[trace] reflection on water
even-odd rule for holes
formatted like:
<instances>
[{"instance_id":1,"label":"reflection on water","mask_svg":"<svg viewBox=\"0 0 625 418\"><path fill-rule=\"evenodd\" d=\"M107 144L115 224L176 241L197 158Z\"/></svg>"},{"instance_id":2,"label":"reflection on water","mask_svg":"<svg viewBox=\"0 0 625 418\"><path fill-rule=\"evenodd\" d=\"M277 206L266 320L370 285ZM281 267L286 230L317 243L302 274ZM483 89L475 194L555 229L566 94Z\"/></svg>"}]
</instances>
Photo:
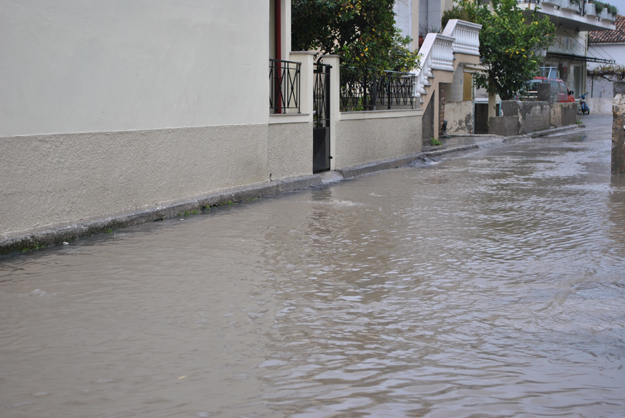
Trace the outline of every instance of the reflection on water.
<instances>
[{"instance_id":1,"label":"reflection on water","mask_svg":"<svg viewBox=\"0 0 625 418\"><path fill-rule=\"evenodd\" d=\"M339 417L623 416L625 385L625 183L609 175L609 129L592 136L572 135L495 147L440 162L374 174L325 188L219 209L212 213L135 227L0 262L0 416L5 417L181 417Z\"/></svg>"}]
</instances>

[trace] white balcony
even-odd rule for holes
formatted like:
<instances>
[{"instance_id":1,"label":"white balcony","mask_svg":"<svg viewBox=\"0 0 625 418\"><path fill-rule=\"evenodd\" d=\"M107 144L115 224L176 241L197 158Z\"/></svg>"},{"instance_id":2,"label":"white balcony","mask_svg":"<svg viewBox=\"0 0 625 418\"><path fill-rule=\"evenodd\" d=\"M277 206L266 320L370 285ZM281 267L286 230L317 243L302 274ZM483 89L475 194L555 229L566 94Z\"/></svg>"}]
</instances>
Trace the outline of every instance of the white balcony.
<instances>
[{"instance_id":1,"label":"white balcony","mask_svg":"<svg viewBox=\"0 0 625 418\"><path fill-rule=\"evenodd\" d=\"M576 12L581 12L581 1L577 2L577 3L571 0L562 0L562 2L560 6L560 8L567 11Z\"/></svg>"},{"instance_id":2,"label":"white balcony","mask_svg":"<svg viewBox=\"0 0 625 418\"><path fill-rule=\"evenodd\" d=\"M454 38L452 45L452 49L453 53L460 53L470 55L479 56L479 33L482 26L478 24L468 22L456 19L451 19L447 24L442 35Z\"/></svg>"},{"instance_id":3,"label":"white balcony","mask_svg":"<svg viewBox=\"0 0 625 418\"><path fill-rule=\"evenodd\" d=\"M537 0L517 0L520 8L530 12L538 8L539 13L549 17L552 22L558 27L574 30L583 31L612 30L616 29L614 22L615 18L605 9L599 14L596 13L595 5L587 2L586 0L580 0L579 5L570 0L549 0L537 5Z\"/></svg>"},{"instance_id":4,"label":"white balcony","mask_svg":"<svg viewBox=\"0 0 625 418\"><path fill-rule=\"evenodd\" d=\"M544 0L541 4L543 8L554 7L560 8L565 0L548 0Z\"/></svg>"}]
</instances>

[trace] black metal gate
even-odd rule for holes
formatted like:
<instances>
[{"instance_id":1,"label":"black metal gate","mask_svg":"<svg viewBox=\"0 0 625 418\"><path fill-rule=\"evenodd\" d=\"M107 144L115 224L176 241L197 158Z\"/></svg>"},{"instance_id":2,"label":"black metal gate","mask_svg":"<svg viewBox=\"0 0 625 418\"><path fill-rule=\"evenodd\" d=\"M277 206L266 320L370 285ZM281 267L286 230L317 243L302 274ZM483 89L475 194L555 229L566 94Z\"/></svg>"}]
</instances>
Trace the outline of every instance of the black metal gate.
<instances>
[{"instance_id":1,"label":"black metal gate","mask_svg":"<svg viewBox=\"0 0 625 418\"><path fill-rule=\"evenodd\" d=\"M314 71L315 76L313 90L314 112L313 118L314 122L313 131L313 173L330 170L330 168L330 130L330 65L316 63Z\"/></svg>"}]
</instances>

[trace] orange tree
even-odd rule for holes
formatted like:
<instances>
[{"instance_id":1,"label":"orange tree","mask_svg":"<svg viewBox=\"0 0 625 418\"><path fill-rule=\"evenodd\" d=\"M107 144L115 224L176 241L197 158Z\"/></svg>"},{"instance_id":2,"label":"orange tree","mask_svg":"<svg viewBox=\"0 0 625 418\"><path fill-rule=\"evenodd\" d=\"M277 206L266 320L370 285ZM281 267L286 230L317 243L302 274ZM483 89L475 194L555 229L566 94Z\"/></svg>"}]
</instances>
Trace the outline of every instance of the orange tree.
<instances>
[{"instance_id":1,"label":"orange tree","mask_svg":"<svg viewBox=\"0 0 625 418\"><path fill-rule=\"evenodd\" d=\"M554 42L555 26L550 22L548 17L540 17L537 12L525 13L517 6L517 0L492 0L492 10L488 4L484 4L480 1L462 0L458 3L457 12L467 17L470 21L481 24L482 28L479 35L481 64L486 67L486 71L475 75L476 86L486 88L489 93L498 94L504 100L512 100L517 91L524 89L526 81L537 75L539 67L543 60L543 51Z\"/></svg>"},{"instance_id":2,"label":"orange tree","mask_svg":"<svg viewBox=\"0 0 625 418\"><path fill-rule=\"evenodd\" d=\"M342 67L350 69L351 75L357 77L377 76L385 70L408 71L418 67L417 52L409 50L411 39L402 35L395 25L393 6L394 0L292 0L292 46L294 50L318 50L322 54L337 54L341 56Z\"/></svg>"}]
</instances>

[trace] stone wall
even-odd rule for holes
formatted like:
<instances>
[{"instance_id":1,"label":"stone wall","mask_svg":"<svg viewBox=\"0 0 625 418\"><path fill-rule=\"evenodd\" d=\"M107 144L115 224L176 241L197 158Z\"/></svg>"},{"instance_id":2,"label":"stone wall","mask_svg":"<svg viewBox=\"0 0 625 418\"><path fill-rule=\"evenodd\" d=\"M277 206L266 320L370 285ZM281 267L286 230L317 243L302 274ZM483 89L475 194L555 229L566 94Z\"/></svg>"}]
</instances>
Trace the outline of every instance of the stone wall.
<instances>
[{"instance_id":1,"label":"stone wall","mask_svg":"<svg viewBox=\"0 0 625 418\"><path fill-rule=\"evenodd\" d=\"M510 120L497 120L502 117L491 117L489 121L489 133L494 134L507 136L514 135L523 135L528 133L550 129L552 127L558 127L576 124L577 120L577 108L578 104L573 102L567 103L550 103L546 101L501 101L501 107L504 117L513 117L517 119L517 130L514 134L514 123Z\"/></svg>"},{"instance_id":2,"label":"stone wall","mask_svg":"<svg viewBox=\"0 0 625 418\"><path fill-rule=\"evenodd\" d=\"M549 102L539 101L502 101L501 105L503 116L516 116L519 121L519 134L524 134L549 129L551 118L551 108Z\"/></svg>"},{"instance_id":3,"label":"stone wall","mask_svg":"<svg viewBox=\"0 0 625 418\"><path fill-rule=\"evenodd\" d=\"M519 134L519 119L515 116L501 116L497 117L489 117L489 134L504 136L514 136Z\"/></svg>"}]
</instances>

